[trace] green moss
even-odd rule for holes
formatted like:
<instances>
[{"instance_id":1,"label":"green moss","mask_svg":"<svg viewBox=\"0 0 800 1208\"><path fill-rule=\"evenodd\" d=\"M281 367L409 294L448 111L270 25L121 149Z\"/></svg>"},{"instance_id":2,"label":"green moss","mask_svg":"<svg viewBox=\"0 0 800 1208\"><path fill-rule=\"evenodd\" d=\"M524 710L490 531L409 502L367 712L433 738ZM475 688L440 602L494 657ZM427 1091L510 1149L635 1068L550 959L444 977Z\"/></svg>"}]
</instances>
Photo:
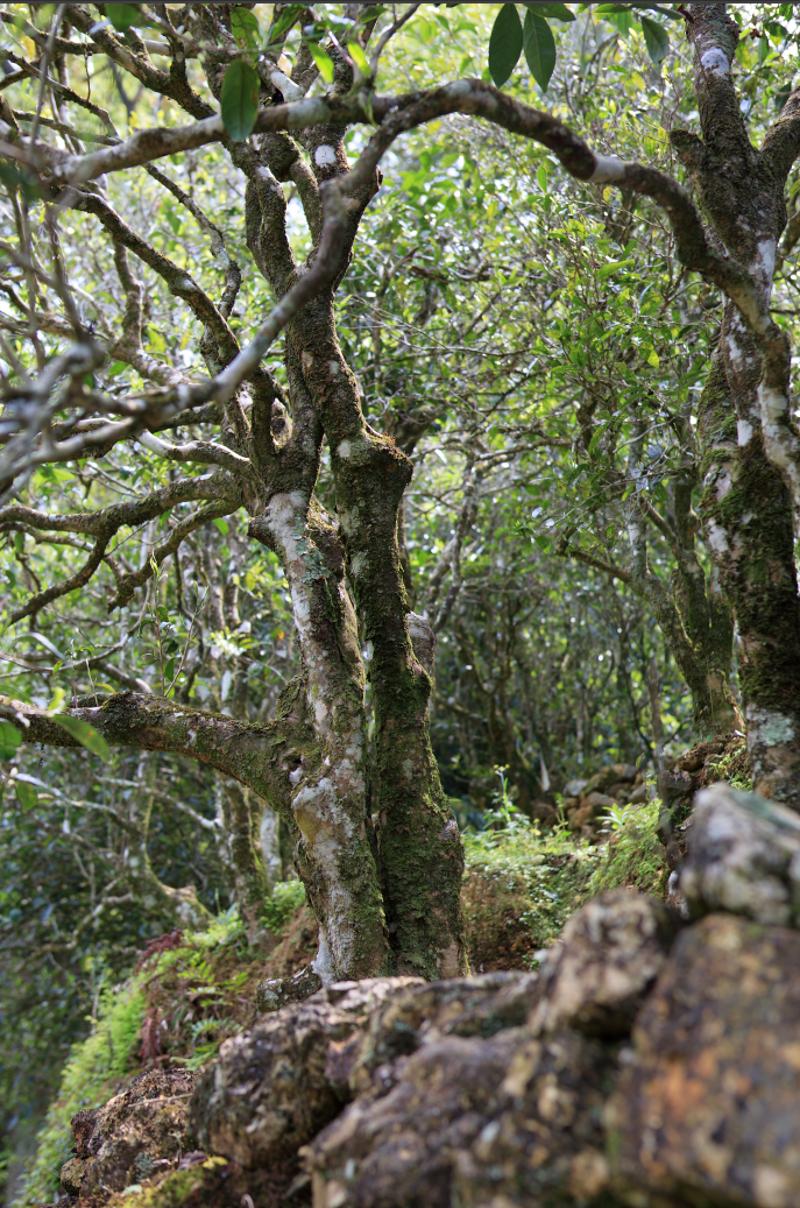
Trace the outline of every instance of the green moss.
<instances>
[{"instance_id":1,"label":"green moss","mask_svg":"<svg viewBox=\"0 0 800 1208\"><path fill-rule=\"evenodd\" d=\"M135 977L123 988L108 992L102 1001L99 1015L89 1036L74 1046L64 1067L58 1094L48 1111L38 1136L35 1158L18 1197L14 1202L14 1208L21 1208L51 1199L57 1189L59 1169L71 1153L70 1119L80 1110L97 1106L107 1101L115 1089L115 1085L130 1069L145 1011L145 999L141 977Z\"/></svg>"},{"instance_id":2,"label":"green moss","mask_svg":"<svg viewBox=\"0 0 800 1208\"><path fill-rule=\"evenodd\" d=\"M719 760L708 765L707 779L709 783L714 780L725 781L735 788L750 792L753 788L753 779L745 740L741 739L738 744L731 744Z\"/></svg>"},{"instance_id":3,"label":"green moss","mask_svg":"<svg viewBox=\"0 0 800 1208\"><path fill-rule=\"evenodd\" d=\"M109 1202L108 1208L182 1208L192 1196L192 1202L198 1202L196 1198L199 1193L214 1190L219 1176L227 1163L222 1157L212 1157L201 1163L184 1170L172 1171L154 1183L142 1186L133 1185ZM210 1197L205 1202L214 1202Z\"/></svg>"}]
</instances>

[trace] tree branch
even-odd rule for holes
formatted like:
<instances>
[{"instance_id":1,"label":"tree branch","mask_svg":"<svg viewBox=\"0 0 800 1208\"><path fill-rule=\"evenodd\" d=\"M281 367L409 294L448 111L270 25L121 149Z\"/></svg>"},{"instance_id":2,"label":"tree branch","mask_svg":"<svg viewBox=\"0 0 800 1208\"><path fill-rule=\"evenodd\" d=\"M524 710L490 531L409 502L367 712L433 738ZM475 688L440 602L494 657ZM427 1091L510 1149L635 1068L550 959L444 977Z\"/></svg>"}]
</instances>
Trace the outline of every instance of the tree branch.
<instances>
[{"instance_id":1,"label":"tree branch","mask_svg":"<svg viewBox=\"0 0 800 1208\"><path fill-rule=\"evenodd\" d=\"M262 796L272 797L276 791L283 791L284 768L275 753L277 747L285 748L298 717L283 717L266 724L250 724L223 715L188 708L169 700L135 692L126 692L85 703L78 703L67 711L70 717L86 722L113 744L183 755L208 765L250 787ZM25 741L51 746L75 748L81 745L52 715L35 706L0 695L0 718L11 722L21 729Z\"/></svg>"}]
</instances>

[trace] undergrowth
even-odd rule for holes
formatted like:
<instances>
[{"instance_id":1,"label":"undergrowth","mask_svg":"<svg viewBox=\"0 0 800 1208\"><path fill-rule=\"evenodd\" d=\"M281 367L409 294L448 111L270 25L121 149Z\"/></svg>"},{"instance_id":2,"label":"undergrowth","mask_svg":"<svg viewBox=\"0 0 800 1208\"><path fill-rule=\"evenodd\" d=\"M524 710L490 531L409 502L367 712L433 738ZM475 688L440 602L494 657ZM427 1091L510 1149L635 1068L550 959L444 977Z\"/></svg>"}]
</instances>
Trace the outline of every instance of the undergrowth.
<instances>
[{"instance_id":1,"label":"undergrowth","mask_svg":"<svg viewBox=\"0 0 800 1208\"><path fill-rule=\"evenodd\" d=\"M60 1166L70 1157L72 1143L70 1121L78 1110L99 1106L110 1098L122 1077L135 1071L137 1055L146 1063L167 1057L171 1063L196 1068L213 1056L223 1039L251 1023L254 1014L255 984L264 974L264 952L247 948L245 930L234 909L217 916L204 931L176 934L177 943L150 956L123 986L107 990L89 1035L73 1047L63 1070L58 1094L49 1108L38 1136L35 1156L13 1208L28 1208L52 1199L57 1190ZM302 884L297 881L279 882L265 906L263 923L276 942L305 899Z\"/></svg>"},{"instance_id":2,"label":"undergrowth","mask_svg":"<svg viewBox=\"0 0 800 1208\"><path fill-rule=\"evenodd\" d=\"M97 1018L89 1035L73 1047L63 1069L58 1095L49 1108L37 1139L36 1156L18 1197L14 1202L14 1208L19 1208L50 1200L57 1191L59 1169L71 1154L70 1120L78 1111L106 1101L113 1092L116 1082L130 1071L145 1011L145 999L141 977L136 976L123 987L107 991L103 997Z\"/></svg>"},{"instance_id":3,"label":"undergrowth","mask_svg":"<svg viewBox=\"0 0 800 1208\"><path fill-rule=\"evenodd\" d=\"M598 842L573 834L563 819L553 828L544 829L521 813L508 798L502 776L496 809L487 813L485 829L467 831L464 836L467 870L464 889L465 921L471 960L476 971L537 965L537 952L553 943L572 912L590 898L603 891L626 885L657 896L663 894L667 872L664 849L657 835L659 802L655 800L639 805L613 806L602 820Z\"/></svg>"}]
</instances>

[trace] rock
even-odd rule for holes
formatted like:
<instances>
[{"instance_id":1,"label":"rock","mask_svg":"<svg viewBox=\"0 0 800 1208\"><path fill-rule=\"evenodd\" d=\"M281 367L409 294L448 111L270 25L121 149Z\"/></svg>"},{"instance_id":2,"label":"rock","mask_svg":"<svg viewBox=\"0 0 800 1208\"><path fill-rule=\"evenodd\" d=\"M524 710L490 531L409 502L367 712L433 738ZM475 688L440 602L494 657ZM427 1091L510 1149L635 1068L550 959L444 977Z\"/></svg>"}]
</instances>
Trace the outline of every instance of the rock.
<instances>
[{"instance_id":1,"label":"rock","mask_svg":"<svg viewBox=\"0 0 800 1208\"><path fill-rule=\"evenodd\" d=\"M513 1028L488 1040L448 1037L425 1046L406 1061L397 1082L387 1095L361 1096L309 1145L302 1155L312 1175L315 1208L395 1208L424 1204L426 1208L451 1208L455 1203L470 1208L569 1203L573 1182L582 1195L590 1183L595 1196L605 1186L608 1170L602 1151L601 1111L605 1080L614 1060L610 1049L572 1032L539 1040Z\"/></svg>"},{"instance_id":2,"label":"rock","mask_svg":"<svg viewBox=\"0 0 800 1208\"><path fill-rule=\"evenodd\" d=\"M631 804L639 804L643 803L647 800L648 792L648 787L646 783L642 782L635 787L631 792L629 800Z\"/></svg>"},{"instance_id":3,"label":"rock","mask_svg":"<svg viewBox=\"0 0 800 1208\"><path fill-rule=\"evenodd\" d=\"M540 971L536 1005L531 1013L530 1026L535 1032L554 1031L568 1026L587 1034L616 1038L628 1034L636 1012L663 965L676 935L679 923L677 916L657 900L631 890L617 889L602 894L589 902L570 918L557 945L549 951Z\"/></svg>"},{"instance_id":4,"label":"rock","mask_svg":"<svg viewBox=\"0 0 800 1208\"><path fill-rule=\"evenodd\" d=\"M274 1011L291 1003L303 1001L322 988L322 980L310 964L290 978L271 978L260 982L256 988L256 1008L262 1012Z\"/></svg>"},{"instance_id":5,"label":"rock","mask_svg":"<svg viewBox=\"0 0 800 1208\"><path fill-rule=\"evenodd\" d=\"M581 804L584 810L588 810L591 817L595 817L605 810L617 804L616 799L612 796L596 791L584 795L581 799Z\"/></svg>"},{"instance_id":6,"label":"rock","mask_svg":"<svg viewBox=\"0 0 800 1208\"><path fill-rule=\"evenodd\" d=\"M189 1101L195 1075L184 1069L152 1069L138 1076L121 1092L99 1109L80 1112L71 1120L77 1156L66 1163L61 1172L62 1186L70 1193L84 1197L101 1190L118 1191L170 1166L187 1147Z\"/></svg>"},{"instance_id":7,"label":"rock","mask_svg":"<svg viewBox=\"0 0 800 1208\"><path fill-rule=\"evenodd\" d=\"M583 792L587 785L588 781L584 779L572 779L564 785L563 792L564 798L578 798Z\"/></svg>"},{"instance_id":8,"label":"rock","mask_svg":"<svg viewBox=\"0 0 800 1208\"><path fill-rule=\"evenodd\" d=\"M504 1076L520 1037L508 1032L486 1041L449 1037L425 1047L408 1059L395 1086L386 1096L368 1095L358 1099L312 1142L302 1155L312 1175L314 1208L388 1208L392 1206L424 1204L428 1208L452 1205L451 1190L455 1153L471 1147L487 1120L486 1113Z\"/></svg>"},{"instance_id":9,"label":"rock","mask_svg":"<svg viewBox=\"0 0 800 1208\"><path fill-rule=\"evenodd\" d=\"M375 1088L386 1090L396 1082L404 1059L421 1047L451 1035L489 1037L524 1023L530 1011L539 974L496 973L480 976L413 985L386 1000L371 1016L364 1031L354 1033L350 1041L331 1050L329 1073L335 1063L335 1081L347 1082L355 1094Z\"/></svg>"},{"instance_id":10,"label":"rock","mask_svg":"<svg viewBox=\"0 0 800 1208\"><path fill-rule=\"evenodd\" d=\"M495 1103L486 1106L483 1126L472 1145L455 1154L452 1199L441 1203L466 1208L556 1208L560 1206L611 1208L618 1202L609 1195L610 1169L606 1156L602 1109L617 1068L616 1048L570 1031L539 1038L528 1036L514 1048L512 1058Z\"/></svg>"},{"instance_id":11,"label":"rock","mask_svg":"<svg viewBox=\"0 0 800 1208\"><path fill-rule=\"evenodd\" d=\"M594 792L607 793L612 785L621 782L629 785L635 781L637 774L637 770L633 765L615 764L602 768L587 780L581 795L586 796Z\"/></svg>"},{"instance_id":12,"label":"rock","mask_svg":"<svg viewBox=\"0 0 800 1208\"><path fill-rule=\"evenodd\" d=\"M755 794L732 789L727 784L716 784L698 794L688 839L688 856L679 874L679 888L694 916L722 909L765 923L784 925L800 923L800 818L792 812Z\"/></svg>"},{"instance_id":13,"label":"rock","mask_svg":"<svg viewBox=\"0 0 800 1208\"><path fill-rule=\"evenodd\" d=\"M616 805L615 799L602 793L596 791L583 796L571 807L565 807L568 823L571 830L576 831L590 832L596 829L595 824L602 814L610 807Z\"/></svg>"},{"instance_id":14,"label":"rock","mask_svg":"<svg viewBox=\"0 0 800 1208\"><path fill-rule=\"evenodd\" d=\"M683 931L634 1027L632 1058L626 1062L608 1114L610 1150L619 1152L619 1178L635 1192L629 1203L693 1205L752 1205L761 1208L797 1208L800 1196L800 934L787 929L761 926L729 915L713 915Z\"/></svg>"},{"instance_id":15,"label":"rock","mask_svg":"<svg viewBox=\"0 0 800 1208\"><path fill-rule=\"evenodd\" d=\"M285 1007L260 1021L253 1029L223 1042L217 1060L203 1073L192 1100L191 1119L200 1145L208 1151L233 1159L247 1169L291 1160L299 1148L336 1115L350 1095L346 1083L335 1082L327 1068L330 1048L347 1040L387 996L414 984L422 984L418 979L401 977L339 983L325 988L301 1003Z\"/></svg>"}]
</instances>

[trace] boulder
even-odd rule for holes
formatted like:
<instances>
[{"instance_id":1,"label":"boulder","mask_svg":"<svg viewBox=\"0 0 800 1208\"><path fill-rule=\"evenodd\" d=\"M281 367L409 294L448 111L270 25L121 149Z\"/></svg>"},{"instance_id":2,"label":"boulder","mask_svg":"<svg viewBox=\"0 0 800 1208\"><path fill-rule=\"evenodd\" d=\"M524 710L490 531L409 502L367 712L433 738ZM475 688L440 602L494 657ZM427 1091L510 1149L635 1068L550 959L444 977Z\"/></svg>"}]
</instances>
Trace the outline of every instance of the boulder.
<instances>
[{"instance_id":1,"label":"boulder","mask_svg":"<svg viewBox=\"0 0 800 1208\"><path fill-rule=\"evenodd\" d=\"M371 1016L364 1030L353 1033L350 1040L330 1050L328 1073L339 1083L346 1081L354 1094L374 1089L386 1090L397 1081L405 1058L423 1046L449 1036L488 1038L504 1030L522 1025L529 1014L536 990L538 973L494 973L480 976L413 985L385 1000Z\"/></svg>"},{"instance_id":2,"label":"boulder","mask_svg":"<svg viewBox=\"0 0 800 1208\"><path fill-rule=\"evenodd\" d=\"M99 1191L118 1191L172 1165L187 1148L189 1103L195 1076L185 1069L151 1069L133 1079L125 1089L99 1109L78 1112L72 1121L76 1155L61 1170L62 1187L71 1194L86 1198Z\"/></svg>"},{"instance_id":3,"label":"boulder","mask_svg":"<svg viewBox=\"0 0 800 1208\"><path fill-rule=\"evenodd\" d=\"M519 1038L508 1032L486 1041L449 1037L422 1048L405 1062L401 1074L388 1094L362 1095L313 1141L302 1155L312 1176L314 1208L389 1208L396 1205L424 1204L428 1208L450 1206L454 1162L456 1153L472 1146L486 1122L486 1113L504 1077Z\"/></svg>"},{"instance_id":4,"label":"boulder","mask_svg":"<svg viewBox=\"0 0 800 1208\"><path fill-rule=\"evenodd\" d=\"M784 807L751 793L730 788L727 784L716 784L698 793L688 836L688 855L679 873L679 888L693 917L718 910L726 910L765 923L787 925L800 923L800 817Z\"/></svg>"},{"instance_id":5,"label":"boulder","mask_svg":"<svg viewBox=\"0 0 800 1208\"><path fill-rule=\"evenodd\" d=\"M522 1029L510 1029L490 1039L449 1037L427 1044L407 1060L390 1092L361 1096L308 1146L302 1155L312 1176L314 1208L400 1208L423 1204L428 1208L486 1208L491 1204L512 1208L516 1205L589 1203L607 1187L608 1167L603 1156L601 1113L606 1078L614 1062L613 1052L595 1041L570 1032L537 1040Z\"/></svg>"},{"instance_id":6,"label":"boulder","mask_svg":"<svg viewBox=\"0 0 800 1208\"><path fill-rule=\"evenodd\" d=\"M452 1182L452 1198L441 1203L467 1208L612 1208L618 1201L612 1197L602 1114L604 1104L617 1071L617 1047L569 1030L538 1038L526 1035L512 1047L511 1061L494 1101L484 1107L484 1124L472 1145L455 1153ZM512 1041L514 1033L506 1033L497 1038ZM397 1206L411 1201L396 1200Z\"/></svg>"},{"instance_id":7,"label":"boulder","mask_svg":"<svg viewBox=\"0 0 800 1208\"><path fill-rule=\"evenodd\" d=\"M567 782L563 788L563 795L565 799L573 798L577 799L585 789L588 782L586 779L574 779Z\"/></svg>"},{"instance_id":8,"label":"boulder","mask_svg":"<svg viewBox=\"0 0 800 1208\"><path fill-rule=\"evenodd\" d=\"M582 795L573 806L566 810L569 827L574 831L592 831L596 829L595 824L600 817L610 808L617 804L616 799L598 791L593 791Z\"/></svg>"},{"instance_id":9,"label":"boulder","mask_svg":"<svg viewBox=\"0 0 800 1208\"><path fill-rule=\"evenodd\" d=\"M331 1047L346 1041L386 997L413 984L422 984L418 979L402 977L339 983L325 988L301 1003L282 1008L258 1022L253 1029L224 1041L218 1057L200 1078L191 1104L191 1119L199 1144L207 1151L233 1159L245 1168L265 1167L292 1159L297 1150L338 1113L349 1097L348 1086L327 1069Z\"/></svg>"},{"instance_id":10,"label":"boulder","mask_svg":"<svg viewBox=\"0 0 800 1208\"><path fill-rule=\"evenodd\" d=\"M534 1032L553 1031L569 1026L587 1034L615 1038L628 1034L637 1010L664 963L679 926L679 917L661 902L634 891L618 889L603 893L583 906L568 921L557 944L548 953L540 970L536 1004L531 1014L530 1025Z\"/></svg>"},{"instance_id":11,"label":"boulder","mask_svg":"<svg viewBox=\"0 0 800 1208\"><path fill-rule=\"evenodd\" d=\"M631 1058L623 1063L621 1077L607 1114L610 1152L618 1152L621 1182L634 1189L628 1202L711 1206L752 1205L758 1208L795 1208L800 1199L800 934L789 929L762 926L730 915L712 915L681 933L654 989L635 1023Z\"/></svg>"}]
</instances>

